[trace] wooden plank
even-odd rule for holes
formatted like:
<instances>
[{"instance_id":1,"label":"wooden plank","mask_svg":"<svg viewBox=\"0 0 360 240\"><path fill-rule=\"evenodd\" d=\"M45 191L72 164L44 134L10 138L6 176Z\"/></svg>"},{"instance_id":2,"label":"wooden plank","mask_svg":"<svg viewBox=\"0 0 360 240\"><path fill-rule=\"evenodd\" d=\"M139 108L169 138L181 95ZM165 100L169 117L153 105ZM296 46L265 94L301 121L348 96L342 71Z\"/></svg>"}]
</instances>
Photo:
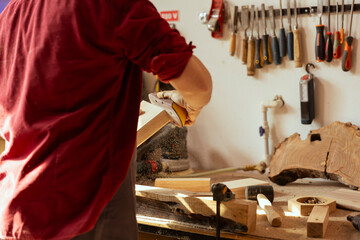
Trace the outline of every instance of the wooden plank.
<instances>
[{"instance_id":1,"label":"wooden plank","mask_svg":"<svg viewBox=\"0 0 360 240\"><path fill-rule=\"evenodd\" d=\"M211 191L211 187L210 178L156 178L154 186L157 187L184 190L188 191L201 192L209 192Z\"/></svg>"},{"instance_id":2,"label":"wooden plank","mask_svg":"<svg viewBox=\"0 0 360 240\"><path fill-rule=\"evenodd\" d=\"M222 182L224 184L234 193L235 193L235 198L240 199L245 199L245 190L247 186L260 185L269 185L269 182L264 181L253 178L244 178L246 179L241 179L237 180Z\"/></svg>"},{"instance_id":3,"label":"wooden plank","mask_svg":"<svg viewBox=\"0 0 360 240\"><path fill-rule=\"evenodd\" d=\"M327 206L315 206L312 211L308 219L307 224L307 236L310 237L319 238L323 238L325 234L327 227L329 219L329 207Z\"/></svg>"},{"instance_id":4,"label":"wooden plank","mask_svg":"<svg viewBox=\"0 0 360 240\"><path fill-rule=\"evenodd\" d=\"M162 188L140 185L136 185L136 196L148 198L160 201L177 203L179 208L187 214L199 214L205 216L214 216L216 213L216 201L212 201L212 197L193 197L194 192ZM251 201L239 199L234 199L227 202L221 202L220 212L221 216L242 224L248 226L248 232L254 231L256 227L256 211L257 205L256 201Z\"/></svg>"},{"instance_id":5,"label":"wooden plank","mask_svg":"<svg viewBox=\"0 0 360 240\"><path fill-rule=\"evenodd\" d=\"M330 197L337 201L336 202L337 206L348 209L358 211L360 211L360 191L358 191L346 188L340 188L338 189L333 191L326 194L327 197Z\"/></svg>"},{"instance_id":6,"label":"wooden plank","mask_svg":"<svg viewBox=\"0 0 360 240\"><path fill-rule=\"evenodd\" d=\"M142 111L142 115L141 113L138 120L137 135L137 147L138 147L144 142L158 131L168 123L169 123L171 119L167 112L161 108L150 103L146 101L142 101L140 107Z\"/></svg>"}]
</instances>

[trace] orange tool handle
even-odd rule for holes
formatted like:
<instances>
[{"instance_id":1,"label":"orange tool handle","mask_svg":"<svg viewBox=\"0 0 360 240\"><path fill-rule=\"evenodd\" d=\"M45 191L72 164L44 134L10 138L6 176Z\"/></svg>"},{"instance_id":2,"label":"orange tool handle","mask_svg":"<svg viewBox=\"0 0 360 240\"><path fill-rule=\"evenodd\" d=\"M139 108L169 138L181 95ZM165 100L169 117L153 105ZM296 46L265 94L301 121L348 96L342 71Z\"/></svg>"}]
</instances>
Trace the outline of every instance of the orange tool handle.
<instances>
[{"instance_id":1,"label":"orange tool handle","mask_svg":"<svg viewBox=\"0 0 360 240\"><path fill-rule=\"evenodd\" d=\"M347 72L348 71L351 69L351 47L353 39L353 37L349 36L345 38L345 45L344 52L342 60L342 67L343 71Z\"/></svg>"},{"instance_id":2,"label":"orange tool handle","mask_svg":"<svg viewBox=\"0 0 360 240\"><path fill-rule=\"evenodd\" d=\"M341 31L340 34L340 44L342 45L344 42L344 29L343 28L339 31Z\"/></svg>"},{"instance_id":3,"label":"orange tool handle","mask_svg":"<svg viewBox=\"0 0 360 240\"><path fill-rule=\"evenodd\" d=\"M337 30L334 34L334 41L333 54L333 58L335 59L339 59L341 56L341 51L340 36L340 32L338 31Z\"/></svg>"}]
</instances>

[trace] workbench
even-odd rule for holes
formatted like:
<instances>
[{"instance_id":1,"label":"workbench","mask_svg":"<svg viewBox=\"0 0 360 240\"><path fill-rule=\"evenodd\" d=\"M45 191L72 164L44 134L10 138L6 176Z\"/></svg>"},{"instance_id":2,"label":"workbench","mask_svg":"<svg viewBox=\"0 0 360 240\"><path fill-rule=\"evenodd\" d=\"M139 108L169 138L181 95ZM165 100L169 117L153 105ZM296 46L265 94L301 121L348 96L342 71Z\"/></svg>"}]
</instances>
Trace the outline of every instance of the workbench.
<instances>
[{"instance_id":1,"label":"workbench","mask_svg":"<svg viewBox=\"0 0 360 240\"><path fill-rule=\"evenodd\" d=\"M313 238L307 238L307 232L306 225L308 216L298 216L288 210L288 200L300 196L322 196L331 191L340 188L348 188L339 182L320 179L300 179L285 186L280 186L273 183L267 178L266 174L263 175L256 172L238 172L223 173L210 176L212 183L228 181L246 178L255 178L261 180L267 181L273 186L275 194L273 205L283 218L281 227L272 227L267 220L265 214L261 214L260 208L258 207L256 230L249 233L233 233L221 231L221 239L315 239ZM198 240L205 239L215 239L215 229L210 222L203 219L187 219L180 215L163 211L162 207L154 208L145 207L138 201L137 208L137 218L139 226L139 231L154 234L171 237L177 239L194 239ZM319 239L333 239L360 240L360 233L345 219L349 215L360 214L360 212L338 208L334 212L329 214L329 221L325 237ZM153 181L150 180L138 179L138 184L153 186Z\"/></svg>"}]
</instances>

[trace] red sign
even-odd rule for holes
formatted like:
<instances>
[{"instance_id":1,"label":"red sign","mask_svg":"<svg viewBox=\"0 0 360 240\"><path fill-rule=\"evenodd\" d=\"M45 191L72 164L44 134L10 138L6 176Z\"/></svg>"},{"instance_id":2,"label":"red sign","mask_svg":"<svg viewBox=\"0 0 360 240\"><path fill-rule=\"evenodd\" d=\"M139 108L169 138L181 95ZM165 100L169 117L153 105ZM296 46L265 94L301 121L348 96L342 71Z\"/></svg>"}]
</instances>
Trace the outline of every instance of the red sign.
<instances>
[{"instance_id":1,"label":"red sign","mask_svg":"<svg viewBox=\"0 0 360 240\"><path fill-rule=\"evenodd\" d=\"M177 10L173 11L164 11L160 12L161 17L165 19L167 21L178 21L179 19L179 11Z\"/></svg>"}]
</instances>

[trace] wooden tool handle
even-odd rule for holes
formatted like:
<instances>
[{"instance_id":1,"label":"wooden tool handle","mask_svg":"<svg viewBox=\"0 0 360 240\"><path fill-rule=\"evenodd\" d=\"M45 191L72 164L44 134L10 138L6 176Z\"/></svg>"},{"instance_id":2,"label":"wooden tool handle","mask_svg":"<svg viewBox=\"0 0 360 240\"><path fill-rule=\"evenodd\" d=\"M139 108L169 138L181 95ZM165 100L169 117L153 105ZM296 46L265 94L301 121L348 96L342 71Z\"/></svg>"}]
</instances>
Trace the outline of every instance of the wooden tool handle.
<instances>
[{"instance_id":1,"label":"wooden tool handle","mask_svg":"<svg viewBox=\"0 0 360 240\"><path fill-rule=\"evenodd\" d=\"M255 73L255 65L254 61L255 55L255 40L252 38L253 39L249 39L248 42L247 66L247 75L249 76L253 76Z\"/></svg>"},{"instance_id":2,"label":"wooden tool handle","mask_svg":"<svg viewBox=\"0 0 360 240\"><path fill-rule=\"evenodd\" d=\"M233 33L230 40L230 55L233 56L234 56L235 52L236 44L236 35L237 34Z\"/></svg>"},{"instance_id":3,"label":"wooden tool handle","mask_svg":"<svg viewBox=\"0 0 360 240\"><path fill-rule=\"evenodd\" d=\"M294 38L294 59L295 67L297 68L302 67L302 48L301 33L300 29L295 29L293 30Z\"/></svg>"},{"instance_id":4,"label":"wooden tool handle","mask_svg":"<svg viewBox=\"0 0 360 240\"><path fill-rule=\"evenodd\" d=\"M268 221L272 226L277 227L281 226L282 222L281 217L273 208L272 206L265 206L264 210L266 214Z\"/></svg>"},{"instance_id":5,"label":"wooden tool handle","mask_svg":"<svg viewBox=\"0 0 360 240\"><path fill-rule=\"evenodd\" d=\"M244 37L242 41L242 59L241 57L242 61L242 64L247 64L247 51L248 45L247 47L248 39L247 37Z\"/></svg>"}]
</instances>

